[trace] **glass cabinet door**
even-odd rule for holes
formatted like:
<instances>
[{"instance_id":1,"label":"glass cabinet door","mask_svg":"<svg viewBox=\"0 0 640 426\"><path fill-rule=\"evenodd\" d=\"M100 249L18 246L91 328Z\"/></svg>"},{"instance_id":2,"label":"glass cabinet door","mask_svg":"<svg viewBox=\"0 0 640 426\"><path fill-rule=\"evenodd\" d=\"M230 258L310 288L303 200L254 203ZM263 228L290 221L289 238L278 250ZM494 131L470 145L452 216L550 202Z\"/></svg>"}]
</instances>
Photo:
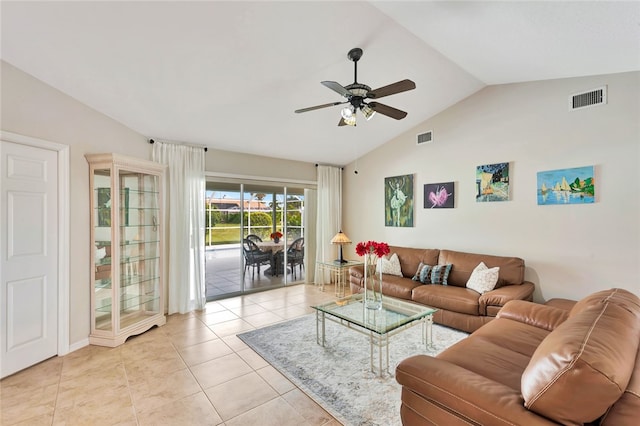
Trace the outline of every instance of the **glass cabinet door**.
<instances>
[{"instance_id":1,"label":"glass cabinet door","mask_svg":"<svg viewBox=\"0 0 640 426\"><path fill-rule=\"evenodd\" d=\"M94 258L95 264L94 275L94 289L95 295L94 312L95 330L113 331L112 310L112 245L111 222L111 169L95 169L93 178L94 182L93 198L94 246Z\"/></svg>"},{"instance_id":2,"label":"glass cabinet door","mask_svg":"<svg viewBox=\"0 0 640 426\"><path fill-rule=\"evenodd\" d=\"M160 265L159 208L158 177L146 174L120 170L119 174L120 190L119 226L120 254L120 294L119 323L121 329L137 322L140 316L154 315L160 312Z\"/></svg>"}]
</instances>

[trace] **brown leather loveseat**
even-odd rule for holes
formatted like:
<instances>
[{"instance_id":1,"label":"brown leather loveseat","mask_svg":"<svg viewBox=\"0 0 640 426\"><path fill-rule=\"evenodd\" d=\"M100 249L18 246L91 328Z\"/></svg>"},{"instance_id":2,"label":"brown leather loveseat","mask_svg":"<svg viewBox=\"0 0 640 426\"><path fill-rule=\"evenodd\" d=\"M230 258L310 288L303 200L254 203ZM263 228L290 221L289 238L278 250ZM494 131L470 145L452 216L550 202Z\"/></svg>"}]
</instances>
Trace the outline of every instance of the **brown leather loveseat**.
<instances>
[{"instance_id":1,"label":"brown leather loveseat","mask_svg":"<svg viewBox=\"0 0 640 426\"><path fill-rule=\"evenodd\" d=\"M383 274L382 293L386 295L411 301L439 309L434 315L434 322L468 332L472 332L493 319L501 308L510 300L532 300L534 284L524 280L525 263L522 259L515 257L496 256L448 250L413 248L390 246L390 255L397 253L403 277ZM488 268L500 267L498 281L494 289L482 294L467 288L466 285L473 271L483 261ZM452 265L448 278L448 285L426 285L412 279L416 273L421 262L428 265ZM351 293L363 292L364 271L362 266L353 266L349 271Z\"/></svg>"},{"instance_id":2,"label":"brown leather loveseat","mask_svg":"<svg viewBox=\"0 0 640 426\"><path fill-rule=\"evenodd\" d=\"M434 357L419 355L404 359L396 368L396 379L402 386L401 418L404 425L569 425L638 426L640 422L640 298L627 290L611 289L592 294L579 301L569 310L523 301L513 301L506 304L495 319L466 338Z\"/></svg>"}]
</instances>

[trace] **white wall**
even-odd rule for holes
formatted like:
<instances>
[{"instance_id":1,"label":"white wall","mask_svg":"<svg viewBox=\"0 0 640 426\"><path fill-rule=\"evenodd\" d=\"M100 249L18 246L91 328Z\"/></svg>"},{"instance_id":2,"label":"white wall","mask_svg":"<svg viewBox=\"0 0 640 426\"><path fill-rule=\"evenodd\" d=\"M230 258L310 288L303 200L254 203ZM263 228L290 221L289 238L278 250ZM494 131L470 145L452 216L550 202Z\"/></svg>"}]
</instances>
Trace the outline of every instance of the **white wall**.
<instances>
[{"instance_id":1,"label":"white wall","mask_svg":"<svg viewBox=\"0 0 640 426\"><path fill-rule=\"evenodd\" d=\"M71 225L70 246L70 346L87 338L90 330L90 252L89 229L90 225L89 198L89 168L84 156L88 153L113 152L144 159L151 159L151 146L147 139L156 135L144 136L47 85L7 63L1 60L1 109L0 122L2 130L64 144L70 146L70 186L71 204L70 221ZM206 169L211 171L288 179L315 181L316 171L314 164L247 155L209 149L207 154Z\"/></svg>"},{"instance_id":2,"label":"white wall","mask_svg":"<svg viewBox=\"0 0 640 426\"><path fill-rule=\"evenodd\" d=\"M535 299L541 301L554 297L579 298L594 291L614 287L626 288L640 295L640 72L492 86L480 91L356 161L359 174L354 174L355 162L344 169L344 230L354 242L371 239L402 246L437 248L522 257L527 265L525 277L536 284ZM536 195L536 172L541 171L595 165L596 204L538 206ZM384 177L414 173L415 209L415 226L411 228L384 227ZM475 200L475 166L510 161L511 201L479 204ZM454 209L423 209L423 184L455 181L456 200ZM571 94L602 86L608 85L608 105L569 112L567 98ZM416 134L433 129L434 143L416 146Z\"/></svg>"}]
</instances>

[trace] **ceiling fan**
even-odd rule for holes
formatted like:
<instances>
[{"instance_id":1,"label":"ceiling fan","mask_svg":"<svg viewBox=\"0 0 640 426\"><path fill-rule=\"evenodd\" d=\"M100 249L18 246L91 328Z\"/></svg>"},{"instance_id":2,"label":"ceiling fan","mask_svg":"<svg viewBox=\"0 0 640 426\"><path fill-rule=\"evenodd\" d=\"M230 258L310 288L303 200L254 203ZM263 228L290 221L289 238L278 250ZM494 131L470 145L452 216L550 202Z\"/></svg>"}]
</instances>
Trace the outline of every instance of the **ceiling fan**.
<instances>
[{"instance_id":1,"label":"ceiling fan","mask_svg":"<svg viewBox=\"0 0 640 426\"><path fill-rule=\"evenodd\" d=\"M359 48L353 48L348 53L348 58L354 62L354 83L344 86L334 81L322 81L321 84L333 90L346 98L346 101L339 101L296 110L295 113L301 113L318 109L344 104L349 104L341 110L341 119L337 126L351 125L356 126L356 111L359 109L368 121L376 112L398 120L402 119L407 116L407 112L373 101L366 103L365 99L376 99L410 90L415 89L417 85L412 81L407 79L373 90L368 86L357 82L357 63L363 54L363 50Z\"/></svg>"}]
</instances>

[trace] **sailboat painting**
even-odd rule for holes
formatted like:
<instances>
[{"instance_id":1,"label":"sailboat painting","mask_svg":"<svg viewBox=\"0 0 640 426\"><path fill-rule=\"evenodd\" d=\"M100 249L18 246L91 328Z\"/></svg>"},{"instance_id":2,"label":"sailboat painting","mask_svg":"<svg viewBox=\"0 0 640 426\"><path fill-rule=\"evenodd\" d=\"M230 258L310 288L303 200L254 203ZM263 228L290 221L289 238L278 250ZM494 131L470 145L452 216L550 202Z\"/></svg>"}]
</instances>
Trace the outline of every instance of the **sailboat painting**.
<instances>
[{"instance_id":1,"label":"sailboat painting","mask_svg":"<svg viewBox=\"0 0 640 426\"><path fill-rule=\"evenodd\" d=\"M594 166L587 166L583 167L537 172L537 195L538 205L569 204L586 204L595 202L595 191Z\"/></svg>"}]
</instances>

